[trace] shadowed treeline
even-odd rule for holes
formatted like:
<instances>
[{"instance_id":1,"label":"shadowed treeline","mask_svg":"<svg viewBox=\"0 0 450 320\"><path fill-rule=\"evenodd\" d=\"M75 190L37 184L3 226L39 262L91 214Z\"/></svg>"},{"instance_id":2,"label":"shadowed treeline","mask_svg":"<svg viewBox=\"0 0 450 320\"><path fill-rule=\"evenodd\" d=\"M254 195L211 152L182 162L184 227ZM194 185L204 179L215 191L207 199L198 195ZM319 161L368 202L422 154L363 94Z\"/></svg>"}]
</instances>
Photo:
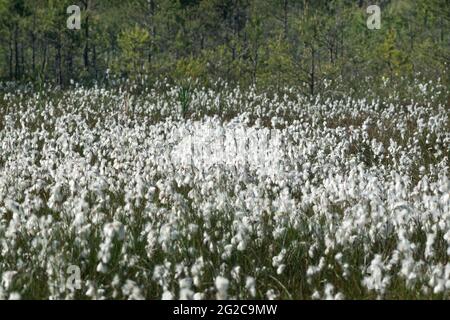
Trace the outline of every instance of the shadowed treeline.
<instances>
[{"instance_id":1,"label":"shadowed treeline","mask_svg":"<svg viewBox=\"0 0 450 320\"><path fill-rule=\"evenodd\" d=\"M71 80L80 81L104 80L107 74L133 79L145 77L150 84L158 78L165 78L177 82L193 79L206 86L219 78L228 82L276 89L287 86L301 87L305 94L314 95L328 91L350 95L380 84L387 79L407 86L409 80L415 78L449 81L448 65L450 58L450 2L446 0L404 0L360 1L338 0L327 1L293 0L137 0L128 1L107 0L0 0L0 79L17 81L50 82L66 86ZM381 8L381 30L370 30L366 25L369 14L365 11L370 4L378 4ZM69 16L66 11L71 4L81 7L81 30L69 30L65 24Z\"/></svg>"}]
</instances>

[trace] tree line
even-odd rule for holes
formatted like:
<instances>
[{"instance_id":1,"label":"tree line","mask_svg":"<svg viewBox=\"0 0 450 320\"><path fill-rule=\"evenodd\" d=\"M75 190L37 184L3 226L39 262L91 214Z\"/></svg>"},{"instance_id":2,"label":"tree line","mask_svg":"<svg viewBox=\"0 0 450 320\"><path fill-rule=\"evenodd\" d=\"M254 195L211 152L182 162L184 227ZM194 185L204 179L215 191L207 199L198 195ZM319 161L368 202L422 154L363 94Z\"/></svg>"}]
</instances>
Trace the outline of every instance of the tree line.
<instances>
[{"instance_id":1,"label":"tree line","mask_svg":"<svg viewBox=\"0 0 450 320\"><path fill-rule=\"evenodd\" d=\"M440 79L449 83L450 43L450 0L382 0L378 1L352 0L104 0L0 0L0 79L15 81L51 82L64 86L73 81L101 81L110 76L154 80L163 78L177 82L192 79L206 85L219 79L244 86L251 85L275 88L294 86L302 88L306 94L315 95L340 84L349 92L390 79L398 81L420 77L433 80ZM381 30L370 30L367 26L367 6L377 4L381 9ZM81 30L69 30L66 25L68 15L66 11L70 5L78 5L81 10Z\"/></svg>"}]
</instances>

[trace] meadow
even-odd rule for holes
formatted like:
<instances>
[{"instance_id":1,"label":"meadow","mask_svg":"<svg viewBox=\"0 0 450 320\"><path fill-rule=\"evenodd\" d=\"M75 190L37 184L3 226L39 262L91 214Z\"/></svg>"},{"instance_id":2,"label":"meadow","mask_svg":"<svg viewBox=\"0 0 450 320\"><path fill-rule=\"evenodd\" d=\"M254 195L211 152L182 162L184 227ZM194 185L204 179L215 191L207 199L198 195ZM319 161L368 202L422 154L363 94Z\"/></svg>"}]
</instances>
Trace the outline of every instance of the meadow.
<instances>
[{"instance_id":1,"label":"meadow","mask_svg":"<svg viewBox=\"0 0 450 320\"><path fill-rule=\"evenodd\" d=\"M272 94L220 84L220 88L188 88L162 83L156 88L142 88L136 85L98 86L86 87L74 84L64 91L48 85L37 88L2 82L0 93L0 299L431 299L448 299L450 291L450 210L449 151L450 135L449 106L437 98L448 93L448 88L437 83L416 83L408 101L394 95L384 99L326 97L310 99L291 88ZM80 270L79 278L74 280L72 270Z\"/></svg>"}]
</instances>

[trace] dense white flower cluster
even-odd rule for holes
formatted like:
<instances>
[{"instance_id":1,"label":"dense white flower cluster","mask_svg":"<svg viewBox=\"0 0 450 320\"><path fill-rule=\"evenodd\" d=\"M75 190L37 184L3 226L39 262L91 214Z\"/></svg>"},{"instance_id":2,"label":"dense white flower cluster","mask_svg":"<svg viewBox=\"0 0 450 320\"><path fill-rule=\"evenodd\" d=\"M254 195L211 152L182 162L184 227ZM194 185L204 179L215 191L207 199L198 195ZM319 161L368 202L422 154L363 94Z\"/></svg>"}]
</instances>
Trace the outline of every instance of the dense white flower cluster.
<instances>
[{"instance_id":1,"label":"dense white flower cluster","mask_svg":"<svg viewBox=\"0 0 450 320\"><path fill-rule=\"evenodd\" d=\"M97 88L86 89L78 87L64 93L15 91L3 95L0 117L0 298L15 299L23 297L48 298L188 299L293 298L336 299L359 297L450 297L450 250L449 109L445 106L411 104L405 105L351 100L310 102L300 96L273 96L229 89L219 93L211 90L193 91L191 100L192 116L184 120L180 115L176 88L170 88L164 97L153 90L139 95ZM81 267L82 288L74 292L64 286L70 264Z\"/></svg>"}]
</instances>

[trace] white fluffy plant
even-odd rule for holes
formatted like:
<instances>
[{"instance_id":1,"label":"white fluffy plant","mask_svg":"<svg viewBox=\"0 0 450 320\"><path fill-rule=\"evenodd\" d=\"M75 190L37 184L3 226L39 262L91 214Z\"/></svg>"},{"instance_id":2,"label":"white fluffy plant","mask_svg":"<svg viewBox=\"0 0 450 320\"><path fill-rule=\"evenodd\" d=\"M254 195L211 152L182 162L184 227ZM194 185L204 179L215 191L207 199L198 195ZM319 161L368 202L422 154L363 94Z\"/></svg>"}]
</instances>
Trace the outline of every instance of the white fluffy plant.
<instances>
[{"instance_id":1,"label":"white fluffy plant","mask_svg":"<svg viewBox=\"0 0 450 320\"><path fill-rule=\"evenodd\" d=\"M293 297L329 299L379 297L392 298L417 297L448 297L450 289L447 262L450 250L449 109L433 102L431 85L417 86L428 103L420 104L413 101L407 105L347 99L336 101L308 101L292 87L286 97L224 87L221 91L192 89L192 117L183 119L176 108L179 88L164 84L168 92L145 90L138 96L115 88L84 88L80 86L57 94L48 88L37 93L13 91L0 94L2 101L9 108L0 110L0 274L6 279L0 286L0 298L162 298L166 299L251 298L280 299ZM83 269L82 289L71 294L61 289L70 264L79 264ZM131 94L134 114L123 115L123 99ZM214 114L219 104L223 115Z\"/></svg>"}]
</instances>

